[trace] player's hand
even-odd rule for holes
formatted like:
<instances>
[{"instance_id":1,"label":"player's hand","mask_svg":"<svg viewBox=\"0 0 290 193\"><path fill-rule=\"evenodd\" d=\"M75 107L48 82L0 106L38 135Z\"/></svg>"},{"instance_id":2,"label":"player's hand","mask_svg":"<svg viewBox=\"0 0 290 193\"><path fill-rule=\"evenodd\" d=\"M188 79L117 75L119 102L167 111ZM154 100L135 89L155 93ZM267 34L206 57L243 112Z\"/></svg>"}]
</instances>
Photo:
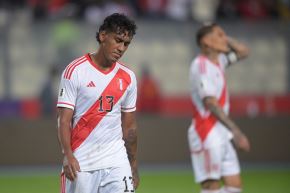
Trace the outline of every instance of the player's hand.
<instances>
[{"instance_id":1,"label":"player's hand","mask_svg":"<svg viewBox=\"0 0 290 193\"><path fill-rule=\"evenodd\" d=\"M234 142L237 148L246 152L249 152L250 150L250 144L248 139L243 133L239 133L235 135L234 136Z\"/></svg>"},{"instance_id":2,"label":"player's hand","mask_svg":"<svg viewBox=\"0 0 290 193\"><path fill-rule=\"evenodd\" d=\"M78 162L76 158L72 155L68 156L64 156L63 163L64 173L67 178L72 181L77 178L77 172L81 171L80 170L80 167Z\"/></svg>"},{"instance_id":3,"label":"player's hand","mask_svg":"<svg viewBox=\"0 0 290 193\"><path fill-rule=\"evenodd\" d=\"M135 168L132 172L133 177L134 189L136 190L138 188L140 179L139 176L138 170L136 169Z\"/></svg>"}]
</instances>

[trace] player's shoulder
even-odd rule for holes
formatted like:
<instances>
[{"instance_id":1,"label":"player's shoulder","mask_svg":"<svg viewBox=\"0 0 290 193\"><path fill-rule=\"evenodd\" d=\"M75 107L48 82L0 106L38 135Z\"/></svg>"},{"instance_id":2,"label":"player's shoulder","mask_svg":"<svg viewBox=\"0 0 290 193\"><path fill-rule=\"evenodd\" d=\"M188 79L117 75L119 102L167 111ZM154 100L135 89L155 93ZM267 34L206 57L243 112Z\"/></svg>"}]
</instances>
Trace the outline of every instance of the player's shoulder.
<instances>
[{"instance_id":1,"label":"player's shoulder","mask_svg":"<svg viewBox=\"0 0 290 193\"><path fill-rule=\"evenodd\" d=\"M206 56L202 55L199 55L195 57L193 61L195 63L199 64L203 63L207 63L208 62L208 58Z\"/></svg>"},{"instance_id":2,"label":"player's shoulder","mask_svg":"<svg viewBox=\"0 0 290 193\"><path fill-rule=\"evenodd\" d=\"M208 59L206 57L202 55L197 55L199 56L196 56L193 60L191 64L191 71L199 74L204 74L206 73L209 66L208 63Z\"/></svg>"},{"instance_id":3,"label":"player's shoulder","mask_svg":"<svg viewBox=\"0 0 290 193\"><path fill-rule=\"evenodd\" d=\"M135 75L134 71L129 68L128 66L123 63L118 61L117 63L120 69L124 70L125 72L131 76L135 76Z\"/></svg>"},{"instance_id":4,"label":"player's shoulder","mask_svg":"<svg viewBox=\"0 0 290 193\"><path fill-rule=\"evenodd\" d=\"M83 67L86 62L87 64L88 59L87 55L88 54L84 55L75 59L67 65L65 69L64 68L63 77L65 79L71 79L75 73L75 72L79 70L82 65Z\"/></svg>"},{"instance_id":5,"label":"player's shoulder","mask_svg":"<svg viewBox=\"0 0 290 193\"><path fill-rule=\"evenodd\" d=\"M118 61L117 64L120 70L121 68L122 72L122 76L128 83L131 82L136 82L136 77L134 71L132 70L127 66L123 63Z\"/></svg>"}]
</instances>

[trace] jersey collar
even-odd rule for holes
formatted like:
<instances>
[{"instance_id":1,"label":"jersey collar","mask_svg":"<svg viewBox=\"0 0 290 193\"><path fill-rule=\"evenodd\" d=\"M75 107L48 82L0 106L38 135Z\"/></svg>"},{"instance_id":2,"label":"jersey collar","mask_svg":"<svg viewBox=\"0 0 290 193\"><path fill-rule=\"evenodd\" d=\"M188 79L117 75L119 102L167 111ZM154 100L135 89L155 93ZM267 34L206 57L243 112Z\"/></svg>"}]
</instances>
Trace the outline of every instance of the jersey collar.
<instances>
[{"instance_id":1,"label":"jersey collar","mask_svg":"<svg viewBox=\"0 0 290 193\"><path fill-rule=\"evenodd\" d=\"M89 53L88 53L85 55L91 65L97 70L102 73L106 75L107 74L108 74L115 68L116 64L116 62L113 64L111 68L107 71L104 70L100 68L93 62Z\"/></svg>"}]
</instances>

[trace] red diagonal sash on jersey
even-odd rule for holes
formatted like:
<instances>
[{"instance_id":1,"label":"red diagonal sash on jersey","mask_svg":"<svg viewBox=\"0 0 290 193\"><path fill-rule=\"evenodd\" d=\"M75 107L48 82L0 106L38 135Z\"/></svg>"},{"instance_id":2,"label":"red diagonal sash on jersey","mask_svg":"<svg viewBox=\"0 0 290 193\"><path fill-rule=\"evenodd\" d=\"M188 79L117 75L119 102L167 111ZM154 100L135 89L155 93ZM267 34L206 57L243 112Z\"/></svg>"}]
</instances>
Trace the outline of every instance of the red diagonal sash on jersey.
<instances>
[{"instance_id":1,"label":"red diagonal sash on jersey","mask_svg":"<svg viewBox=\"0 0 290 193\"><path fill-rule=\"evenodd\" d=\"M89 136L92 131L98 124L106 115L108 112L105 111L99 112L100 106L100 102L98 99L80 119L74 128L73 128L71 136L71 143L72 149L73 151L81 145L85 139ZM103 96L104 99L107 96L113 96L113 104L116 104L123 95L131 81L130 77L128 73L121 69L119 69L116 74L100 96ZM120 79L124 80L123 81L122 88L120 88ZM105 103L103 103L104 107L104 109L108 109Z\"/></svg>"},{"instance_id":2,"label":"red diagonal sash on jersey","mask_svg":"<svg viewBox=\"0 0 290 193\"><path fill-rule=\"evenodd\" d=\"M204 141L210 131L214 125L217 121L217 118L211 113L209 117L205 118L202 117L199 113L197 109L193 103L193 112L195 123L195 128L202 141ZM223 76L224 86L221 95L218 101L222 108L223 107L224 107L226 101L227 89L225 79Z\"/></svg>"}]
</instances>

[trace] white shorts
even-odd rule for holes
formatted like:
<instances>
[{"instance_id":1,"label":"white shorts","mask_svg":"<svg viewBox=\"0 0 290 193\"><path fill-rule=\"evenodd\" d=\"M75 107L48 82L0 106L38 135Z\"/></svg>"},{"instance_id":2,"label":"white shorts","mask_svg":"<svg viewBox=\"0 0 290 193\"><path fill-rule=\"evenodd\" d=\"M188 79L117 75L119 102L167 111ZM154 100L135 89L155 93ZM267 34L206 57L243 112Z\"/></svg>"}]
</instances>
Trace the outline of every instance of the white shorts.
<instances>
[{"instance_id":1,"label":"white shorts","mask_svg":"<svg viewBox=\"0 0 290 193\"><path fill-rule=\"evenodd\" d=\"M224 144L220 145L210 148L195 152L196 151L191 151L191 156L192 164L195 175L195 182L199 183L208 179L221 179L221 177L226 176L235 175L240 173L240 167L237 155L235 150L233 146L229 140Z\"/></svg>"},{"instance_id":2,"label":"white shorts","mask_svg":"<svg viewBox=\"0 0 290 193\"><path fill-rule=\"evenodd\" d=\"M129 164L127 164L116 167L91 171L77 172L77 178L73 181L68 180L62 172L61 179L61 193L129 193L135 192L134 189L132 177L131 168Z\"/></svg>"}]
</instances>

